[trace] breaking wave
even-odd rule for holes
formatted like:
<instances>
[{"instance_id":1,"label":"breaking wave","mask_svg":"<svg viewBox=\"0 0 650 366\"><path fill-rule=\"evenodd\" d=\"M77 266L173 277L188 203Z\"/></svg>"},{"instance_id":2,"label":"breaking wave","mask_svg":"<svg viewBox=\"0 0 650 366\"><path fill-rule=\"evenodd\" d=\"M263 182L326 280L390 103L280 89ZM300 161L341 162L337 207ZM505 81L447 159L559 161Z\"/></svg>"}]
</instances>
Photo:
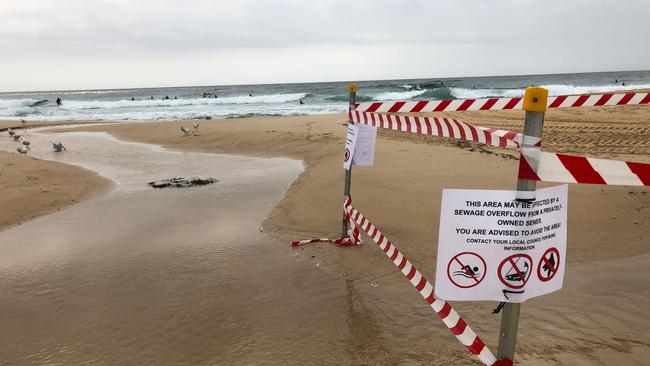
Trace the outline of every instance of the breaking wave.
<instances>
[{"instance_id":1,"label":"breaking wave","mask_svg":"<svg viewBox=\"0 0 650 366\"><path fill-rule=\"evenodd\" d=\"M540 85L549 90L549 95L553 96L558 95L568 95L612 92L633 89L645 89L650 88L650 84L628 85L612 84L608 85L586 86L581 86L558 84ZM522 97L526 88L516 88L512 89L500 88L486 88L478 89L458 88L452 87L450 90L453 97L459 99L470 99L494 97Z\"/></svg>"},{"instance_id":2,"label":"breaking wave","mask_svg":"<svg viewBox=\"0 0 650 366\"><path fill-rule=\"evenodd\" d=\"M409 99L425 94L427 91L427 89L420 90L415 90L400 92L384 92L377 95L373 97L373 100L400 100Z\"/></svg>"}]
</instances>

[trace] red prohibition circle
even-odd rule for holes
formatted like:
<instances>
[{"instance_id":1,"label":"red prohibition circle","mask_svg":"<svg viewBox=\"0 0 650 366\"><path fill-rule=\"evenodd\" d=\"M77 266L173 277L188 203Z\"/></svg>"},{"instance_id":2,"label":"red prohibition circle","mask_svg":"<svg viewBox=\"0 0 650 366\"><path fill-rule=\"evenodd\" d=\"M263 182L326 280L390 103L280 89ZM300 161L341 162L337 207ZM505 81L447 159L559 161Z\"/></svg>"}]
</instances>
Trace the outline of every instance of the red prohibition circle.
<instances>
[{"instance_id":1,"label":"red prohibition circle","mask_svg":"<svg viewBox=\"0 0 650 366\"><path fill-rule=\"evenodd\" d=\"M560 254L558 248L552 247L546 250L542 256L538 264L537 269L537 275L540 281L545 282L550 281L555 275L558 271L560 266ZM554 268L552 266L554 265L545 257L550 253L555 253L557 259ZM541 272L544 265L548 266L549 270L548 276L543 276Z\"/></svg>"},{"instance_id":2,"label":"red prohibition circle","mask_svg":"<svg viewBox=\"0 0 650 366\"><path fill-rule=\"evenodd\" d=\"M508 257L503 260L500 264L497 272L499 279L502 283L508 287L515 289L520 289L524 287L530 277L531 272L533 264L532 258L529 255L521 253L523 254L515 254ZM506 281L504 277L501 273L503 266L507 263L511 263L515 269L516 268L517 272L520 276L522 281L522 285L514 285ZM526 259L530 262L530 268L524 276L521 276L521 272L519 268L518 268L513 260L520 257Z\"/></svg>"},{"instance_id":3,"label":"red prohibition circle","mask_svg":"<svg viewBox=\"0 0 650 366\"><path fill-rule=\"evenodd\" d=\"M447 274L450 281L456 286L462 288L470 288L476 286L481 283L485 276L487 272L487 266L485 261L482 257L477 254L473 252L461 252L452 258L449 262L447 268ZM462 255L468 255L477 257L481 261L483 265L484 270L482 276L479 278L474 277L475 283L468 285L463 285L459 284L452 278L451 273L451 265L456 262L463 266L464 264L458 259Z\"/></svg>"},{"instance_id":4,"label":"red prohibition circle","mask_svg":"<svg viewBox=\"0 0 650 366\"><path fill-rule=\"evenodd\" d=\"M347 162L350 158L350 153L349 149L346 148L345 150L344 157L344 161Z\"/></svg>"}]
</instances>

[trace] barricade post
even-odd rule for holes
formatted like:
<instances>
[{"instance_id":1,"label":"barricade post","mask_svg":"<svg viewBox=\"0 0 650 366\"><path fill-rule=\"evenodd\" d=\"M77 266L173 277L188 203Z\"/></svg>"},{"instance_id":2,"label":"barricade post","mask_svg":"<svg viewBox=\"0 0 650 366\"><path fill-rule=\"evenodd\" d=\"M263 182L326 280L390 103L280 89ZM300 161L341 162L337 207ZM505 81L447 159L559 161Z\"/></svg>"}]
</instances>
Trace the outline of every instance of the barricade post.
<instances>
[{"instance_id":1,"label":"barricade post","mask_svg":"<svg viewBox=\"0 0 650 366\"><path fill-rule=\"evenodd\" d=\"M344 169L345 173L344 188L344 200L350 196L352 165L354 164L350 163L349 169ZM348 85L349 99L349 106L350 110L355 109L356 97L357 85L353 83ZM342 231L341 238L347 238L349 228L348 219L344 210L342 220ZM348 118L348 124L353 124L352 118ZM350 157L351 160L354 157Z\"/></svg>"},{"instance_id":2,"label":"barricade post","mask_svg":"<svg viewBox=\"0 0 650 366\"><path fill-rule=\"evenodd\" d=\"M548 90L540 87L528 87L525 92L523 106L525 113L524 135L522 139L521 149L539 149L543 128L545 112L547 107ZM513 365L514 359L519 317L521 304L517 303L506 303L503 308L500 329L498 351L497 356L500 365ZM517 199L520 200L530 201L535 199L536 181L524 179L518 179L517 184Z\"/></svg>"}]
</instances>

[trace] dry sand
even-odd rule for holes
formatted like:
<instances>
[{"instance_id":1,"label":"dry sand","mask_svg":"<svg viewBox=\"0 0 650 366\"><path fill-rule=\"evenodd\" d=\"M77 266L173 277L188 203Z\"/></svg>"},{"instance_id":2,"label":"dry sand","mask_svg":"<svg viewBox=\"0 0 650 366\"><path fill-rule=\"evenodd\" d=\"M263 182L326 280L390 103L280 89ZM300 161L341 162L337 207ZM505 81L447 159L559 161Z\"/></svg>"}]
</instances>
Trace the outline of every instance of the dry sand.
<instances>
[{"instance_id":1,"label":"dry sand","mask_svg":"<svg viewBox=\"0 0 650 366\"><path fill-rule=\"evenodd\" d=\"M570 187L569 236L565 287L561 292L528 301L522 307L517 358L525 365L650 365L650 320L645 312L650 306L650 289L647 277L650 260L649 230L650 195L645 188L574 185ZM322 244L296 250L303 262L319 265L315 271L303 274L313 286L317 276L329 279L302 295L308 295L302 315L309 319L316 335L333 348L307 349L298 342L285 352L295 352L317 364L334 363L343 364L474 364L474 360L453 338L418 295L373 244L367 241L366 246L344 249ZM82 128L91 131L107 131L122 139L159 144L174 149L299 158L306 162L306 171L295 181L264 224L277 251L285 251L288 241L315 236L337 236L340 229L343 171L340 163L346 124L344 115L256 118L201 121L201 136L180 137L178 127L192 124L187 121L126 124ZM382 131L378 142L375 167L354 167L352 189L355 204L429 277L433 280L441 188L511 189L515 185L517 161L511 155L492 148L478 149L453 141ZM545 130L545 150L650 162L650 108L646 107L615 107L548 112ZM499 317L489 314L496 303L456 303L457 308L489 346L496 348ZM487 127L522 129L523 112L464 113L462 118ZM345 319L346 329L318 332L330 325L333 309L340 309L339 296L345 296L346 308L340 315ZM297 288L279 286L276 295L295 299ZM252 267L241 281L264 282ZM246 363L275 364L262 354ZM279 324L293 315L279 313ZM262 313L257 320L266 321Z\"/></svg>"},{"instance_id":2,"label":"dry sand","mask_svg":"<svg viewBox=\"0 0 650 366\"><path fill-rule=\"evenodd\" d=\"M2 190L0 197L0 230L4 229L73 204L108 191L112 185L110 181L94 173L81 168L65 164L40 160L25 156L0 151L0 186Z\"/></svg>"},{"instance_id":3,"label":"dry sand","mask_svg":"<svg viewBox=\"0 0 650 366\"><path fill-rule=\"evenodd\" d=\"M42 215L59 210L70 205L101 194L109 190L112 184L109 180L87 170L74 166L48 161L40 160L25 156L0 151L0 185L2 192L0 200L0 231ZM0 134L7 138L6 132L7 128L15 128L21 133L23 127L27 128L52 124L45 122L27 122L23 124L21 121L0 121Z\"/></svg>"}]
</instances>

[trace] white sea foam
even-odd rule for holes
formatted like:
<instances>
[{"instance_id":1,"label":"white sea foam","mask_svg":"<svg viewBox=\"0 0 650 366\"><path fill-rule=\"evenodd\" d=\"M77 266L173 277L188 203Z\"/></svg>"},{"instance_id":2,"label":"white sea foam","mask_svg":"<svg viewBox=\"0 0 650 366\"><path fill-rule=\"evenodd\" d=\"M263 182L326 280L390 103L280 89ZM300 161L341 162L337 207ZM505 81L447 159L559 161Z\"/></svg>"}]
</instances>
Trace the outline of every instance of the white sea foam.
<instances>
[{"instance_id":1,"label":"white sea foam","mask_svg":"<svg viewBox=\"0 0 650 366\"><path fill-rule=\"evenodd\" d=\"M423 89L421 90L414 90L402 92L387 92L381 93L372 98L374 100L401 100L410 99L418 96L423 94L428 90Z\"/></svg>"},{"instance_id":2,"label":"white sea foam","mask_svg":"<svg viewBox=\"0 0 650 366\"><path fill-rule=\"evenodd\" d=\"M579 86L558 84L540 85L549 90L549 95L553 96L558 95L565 95L584 94L610 92L633 89L645 89L650 88L650 84L628 85L616 85L616 84L592 86ZM493 97L521 97L524 93L525 88L505 89L497 89L493 88L479 89L455 88L451 87L450 91L453 97L460 99L471 99Z\"/></svg>"},{"instance_id":3,"label":"white sea foam","mask_svg":"<svg viewBox=\"0 0 650 366\"><path fill-rule=\"evenodd\" d=\"M20 118L37 121L45 120L50 121L72 120L79 121L126 120L167 120L201 118L205 116L218 117L237 117L255 115L302 115L340 113L346 110L348 104L342 103L308 104L300 105L296 103L280 103L236 104L180 104L163 107L104 108L88 109L90 108L72 109L53 106L45 108L33 108L25 107L5 109L0 109L0 120L9 120Z\"/></svg>"},{"instance_id":4,"label":"white sea foam","mask_svg":"<svg viewBox=\"0 0 650 366\"><path fill-rule=\"evenodd\" d=\"M525 89L495 89L491 88L485 89L476 89L456 88L452 87L450 90L451 95L456 98L461 99L473 99L491 97L518 97L523 95Z\"/></svg>"},{"instance_id":5,"label":"white sea foam","mask_svg":"<svg viewBox=\"0 0 650 366\"><path fill-rule=\"evenodd\" d=\"M291 93L289 94L273 94L254 96L247 95L212 98L168 99L164 100L160 99L123 100L111 101L64 101L63 108L68 109L108 109L123 108L146 107L166 107L212 105L237 104L267 104L295 102L306 97L307 93Z\"/></svg>"}]
</instances>

